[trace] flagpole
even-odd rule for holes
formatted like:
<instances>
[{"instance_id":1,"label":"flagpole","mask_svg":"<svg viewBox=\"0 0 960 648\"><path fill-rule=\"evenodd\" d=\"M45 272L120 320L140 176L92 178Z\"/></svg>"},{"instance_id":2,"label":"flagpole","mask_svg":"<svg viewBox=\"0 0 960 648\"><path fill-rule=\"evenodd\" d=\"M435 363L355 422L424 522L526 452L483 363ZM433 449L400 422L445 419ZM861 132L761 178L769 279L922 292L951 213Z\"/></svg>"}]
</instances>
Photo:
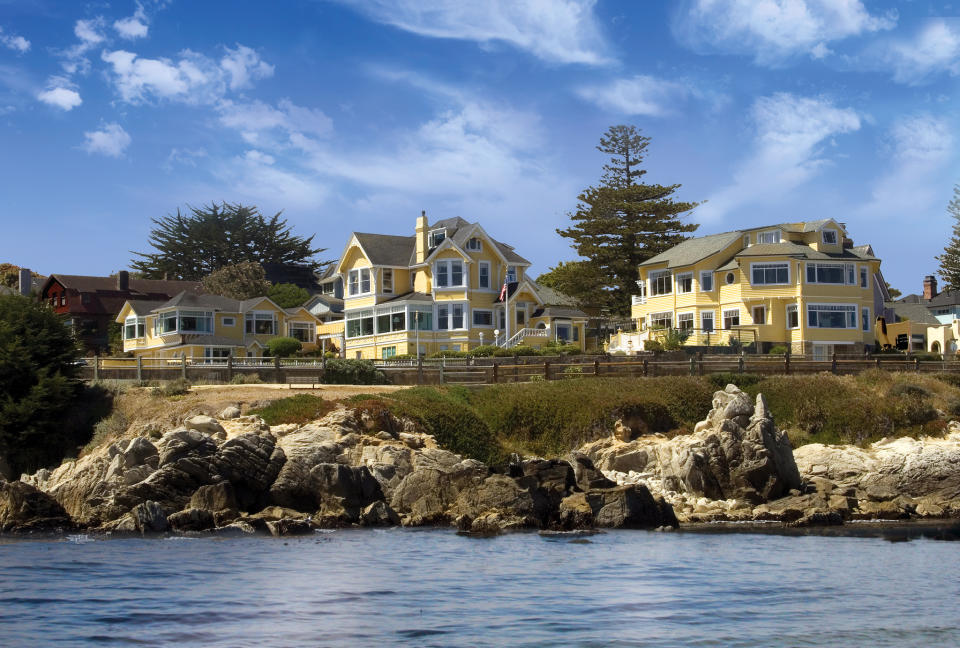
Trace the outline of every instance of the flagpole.
<instances>
[{"instance_id":1,"label":"flagpole","mask_svg":"<svg viewBox=\"0 0 960 648\"><path fill-rule=\"evenodd\" d=\"M504 349L506 345L510 338L510 326L509 303L509 274L507 274L505 284L506 288L505 303L505 338Z\"/></svg>"}]
</instances>

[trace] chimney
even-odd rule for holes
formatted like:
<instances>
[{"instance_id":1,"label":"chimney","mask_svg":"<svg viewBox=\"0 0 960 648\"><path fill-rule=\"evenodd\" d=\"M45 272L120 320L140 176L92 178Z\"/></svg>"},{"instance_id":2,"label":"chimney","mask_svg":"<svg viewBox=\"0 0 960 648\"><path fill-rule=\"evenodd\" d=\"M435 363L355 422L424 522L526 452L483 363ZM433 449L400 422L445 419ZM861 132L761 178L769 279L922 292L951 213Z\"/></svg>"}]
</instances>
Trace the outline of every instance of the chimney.
<instances>
[{"instance_id":1,"label":"chimney","mask_svg":"<svg viewBox=\"0 0 960 648\"><path fill-rule=\"evenodd\" d=\"M929 275L924 278L923 285L923 298L926 300L930 300L938 295L937 279L933 275Z\"/></svg>"},{"instance_id":2,"label":"chimney","mask_svg":"<svg viewBox=\"0 0 960 648\"><path fill-rule=\"evenodd\" d=\"M19 271L19 282L18 286L19 294L23 296L29 296L32 291L32 272L27 268L21 268Z\"/></svg>"},{"instance_id":3,"label":"chimney","mask_svg":"<svg viewBox=\"0 0 960 648\"><path fill-rule=\"evenodd\" d=\"M424 211L421 212L421 216L417 218L415 231L416 235L416 263L423 263L426 257L428 249L428 222Z\"/></svg>"},{"instance_id":4,"label":"chimney","mask_svg":"<svg viewBox=\"0 0 960 648\"><path fill-rule=\"evenodd\" d=\"M129 272L125 270L122 270L117 273L117 290L124 292L129 291Z\"/></svg>"}]
</instances>

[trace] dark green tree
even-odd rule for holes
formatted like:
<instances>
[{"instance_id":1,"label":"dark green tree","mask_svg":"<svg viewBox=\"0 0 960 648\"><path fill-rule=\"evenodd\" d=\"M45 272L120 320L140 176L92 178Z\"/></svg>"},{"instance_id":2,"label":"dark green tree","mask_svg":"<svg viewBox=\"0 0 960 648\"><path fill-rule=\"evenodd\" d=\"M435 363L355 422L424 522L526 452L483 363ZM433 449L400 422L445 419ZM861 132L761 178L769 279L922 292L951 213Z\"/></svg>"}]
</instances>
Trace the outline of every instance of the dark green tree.
<instances>
[{"instance_id":1,"label":"dark green tree","mask_svg":"<svg viewBox=\"0 0 960 648\"><path fill-rule=\"evenodd\" d=\"M572 246L591 268L593 273L603 278L601 302L615 315L627 316L630 311L630 295L636 293L639 264L688 238L686 234L697 230L698 224L683 222L682 217L696 207L699 203L678 201L672 197L681 185L658 185L639 182L645 171L640 168L649 141L634 126L612 126L602 137L598 150L611 155L610 162L605 165L601 186L586 188L578 197L579 203L575 212L570 214L573 225L556 232L573 241Z\"/></svg>"},{"instance_id":2,"label":"dark green tree","mask_svg":"<svg viewBox=\"0 0 960 648\"><path fill-rule=\"evenodd\" d=\"M15 476L60 460L65 449L82 441L72 437L77 429L67 424L80 394L80 386L77 378L80 355L75 341L60 317L46 306L28 297L0 296L0 456L5 457Z\"/></svg>"},{"instance_id":3,"label":"dark green tree","mask_svg":"<svg viewBox=\"0 0 960 648\"><path fill-rule=\"evenodd\" d=\"M224 202L219 204L215 203L199 208L189 207L189 213L183 213L178 209L176 214L152 220L156 227L152 230L148 241L156 251L145 253L133 252L142 259L132 261L131 267L148 278L199 280L222 267L243 262L297 264L318 268L323 265L314 258L324 248L313 248L312 243L314 237L304 238L294 235L280 212L266 219L256 207Z\"/></svg>"},{"instance_id":4,"label":"dark green tree","mask_svg":"<svg viewBox=\"0 0 960 648\"><path fill-rule=\"evenodd\" d=\"M273 284L267 294L276 304L284 308L291 308L302 305L309 299L310 295L308 291L293 284L285 283Z\"/></svg>"},{"instance_id":5,"label":"dark green tree","mask_svg":"<svg viewBox=\"0 0 960 648\"><path fill-rule=\"evenodd\" d=\"M202 288L205 293L240 300L266 296L271 288L270 282L266 280L264 268L257 262L250 261L224 266L214 271L202 279Z\"/></svg>"},{"instance_id":6,"label":"dark green tree","mask_svg":"<svg viewBox=\"0 0 960 648\"><path fill-rule=\"evenodd\" d=\"M559 262L547 272L537 277L536 282L553 289L574 299L580 307L602 307L606 305L602 301L605 296L605 278L600 273L597 267L587 261Z\"/></svg>"},{"instance_id":7,"label":"dark green tree","mask_svg":"<svg viewBox=\"0 0 960 648\"><path fill-rule=\"evenodd\" d=\"M944 253L936 257L940 264L938 273L943 280L945 290L960 290L960 184L954 186L953 199L947 204L947 212L954 220L951 239L944 249Z\"/></svg>"}]
</instances>

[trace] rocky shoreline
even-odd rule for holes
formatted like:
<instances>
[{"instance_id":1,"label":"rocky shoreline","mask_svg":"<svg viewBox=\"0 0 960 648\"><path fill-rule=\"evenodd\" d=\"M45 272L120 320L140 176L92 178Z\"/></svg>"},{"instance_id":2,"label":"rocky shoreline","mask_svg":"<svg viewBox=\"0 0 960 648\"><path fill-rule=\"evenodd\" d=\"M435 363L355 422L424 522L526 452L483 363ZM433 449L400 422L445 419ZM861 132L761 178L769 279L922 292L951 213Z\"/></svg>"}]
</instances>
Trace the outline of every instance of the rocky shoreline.
<instances>
[{"instance_id":1,"label":"rocky shoreline","mask_svg":"<svg viewBox=\"0 0 960 648\"><path fill-rule=\"evenodd\" d=\"M215 417L195 414L171 431L152 431L101 447L78 460L10 482L0 480L0 532L21 535L67 532L107 533L112 536L174 533L236 535L263 533L285 537L327 528L387 526L453 526L465 534L488 535L515 530L569 531L611 528L666 529L720 522L765 522L795 528L841 525L852 520L948 520L960 516L960 424L952 423L946 438L885 440L867 447L808 445L793 451L786 433L778 430L761 395L754 400L732 385L714 395L713 408L692 434L674 437L638 435L620 421L613 436L583 446L564 459L514 458L496 467L446 451L413 422L382 414L375 417L341 407L320 420L304 425L268 426L257 416L242 416L239 407L227 407Z\"/></svg>"}]
</instances>

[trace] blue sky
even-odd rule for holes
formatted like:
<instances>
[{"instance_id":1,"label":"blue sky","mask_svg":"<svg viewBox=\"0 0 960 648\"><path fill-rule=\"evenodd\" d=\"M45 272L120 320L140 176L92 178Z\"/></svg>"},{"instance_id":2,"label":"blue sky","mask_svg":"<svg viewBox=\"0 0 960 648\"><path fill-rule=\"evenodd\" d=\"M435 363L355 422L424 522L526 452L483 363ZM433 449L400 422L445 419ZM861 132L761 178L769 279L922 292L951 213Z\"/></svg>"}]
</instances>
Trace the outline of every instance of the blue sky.
<instances>
[{"instance_id":1,"label":"blue sky","mask_svg":"<svg viewBox=\"0 0 960 648\"><path fill-rule=\"evenodd\" d=\"M933 271L952 224L945 208L960 177L958 81L960 77L960 8L951 3L924 0L862 3L858 0L686 0L674 2L589 0L369 0L262 2L69 2L0 0L0 259L48 273L105 274L128 266L131 250L145 251L151 220L186 206L223 200L256 204L267 214L282 210L298 234L311 234L336 257L351 230L409 234L421 209L433 220L458 215L474 221L533 261L535 273L576 255L554 229L566 226L580 190L598 181L604 158L594 147L608 125L633 123L652 139L645 162L647 181L681 185L679 199L706 202L690 216L702 234L784 221L831 217L846 223L855 242L874 244L888 280L905 292L918 291L923 275Z\"/></svg>"}]
</instances>

